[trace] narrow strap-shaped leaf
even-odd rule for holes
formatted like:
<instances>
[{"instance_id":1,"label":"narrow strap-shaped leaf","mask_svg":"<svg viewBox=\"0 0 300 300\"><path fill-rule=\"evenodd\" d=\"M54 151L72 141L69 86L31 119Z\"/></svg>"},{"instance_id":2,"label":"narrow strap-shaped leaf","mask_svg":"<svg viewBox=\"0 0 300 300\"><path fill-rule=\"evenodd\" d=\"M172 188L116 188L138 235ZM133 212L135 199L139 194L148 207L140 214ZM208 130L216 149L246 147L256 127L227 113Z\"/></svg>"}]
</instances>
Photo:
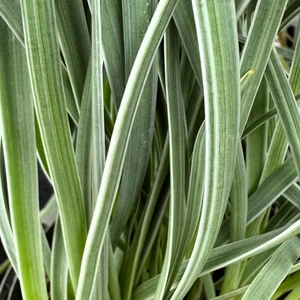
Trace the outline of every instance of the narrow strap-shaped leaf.
<instances>
[{"instance_id":1,"label":"narrow strap-shaped leaf","mask_svg":"<svg viewBox=\"0 0 300 300\"><path fill-rule=\"evenodd\" d=\"M233 242L244 239L246 234L247 219L248 201L248 190L247 181L246 170L242 148L241 143L238 147L237 158L235 168L235 172L230 195L231 203L230 230L230 241ZM241 279L243 264L241 262L231 265L226 268L225 273L224 280L222 285L221 294L226 293L237 288Z\"/></svg>"},{"instance_id":2,"label":"narrow strap-shaped leaf","mask_svg":"<svg viewBox=\"0 0 300 300\"><path fill-rule=\"evenodd\" d=\"M202 202L204 186L205 174L204 170L205 168L205 128L204 123L200 128L195 143L192 158L191 170L189 180L189 186L187 200L187 210L186 214L188 218L185 223L184 231L181 243L185 246L185 250L189 247L197 228L201 213Z\"/></svg>"},{"instance_id":3,"label":"narrow strap-shaped leaf","mask_svg":"<svg viewBox=\"0 0 300 300\"><path fill-rule=\"evenodd\" d=\"M286 201L277 211L275 215L270 219L269 223L265 226L264 231L265 232L271 231L275 229L279 228L287 224L291 224L295 222L300 213L299 210L295 209L294 205L290 202Z\"/></svg>"},{"instance_id":4,"label":"narrow strap-shaped leaf","mask_svg":"<svg viewBox=\"0 0 300 300\"><path fill-rule=\"evenodd\" d=\"M9 213L6 206L5 202L4 191L2 185L2 177L0 174L0 235L1 241L6 253L13 268L16 274L18 274L18 269L16 255L15 243L13 233L11 228L11 224L9 218ZM0 148L2 148L2 125L0 122ZM2 19L0 22L3 22ZM1 149L0 152L2 152Z\"/></svg>"},{"instance_id":5,"label":"narrow strap-shaped leaf","mask_svg":"<svg viewBox=\"0 0 300 300\"><path fill-rule=\"evenodd\" d=\"M144 260L146 259L142 257L148 256L145 253L144 246L152 243L146 243L147 233L150 232L152 233L156 231L150 229L151 222L155 217L155 213L154 213L167 172L168 174L169 152L169 143L168 138L165 143L164 149L162 154L160 163L154 183L149 198L145 207L145 211L141 220L141 224L139 224L138 228L128 254L128 261L126 265L126 269L124 272L124 279L123 283L126 287L126 290L131 290L130 292L126 292L126 294L132 296L132 290L134 285L139 277L142 268ZM141 257L143 253L145 255ZM144 250L144 253L141 252Z\"/></svg>"},{"instance_id":6,"label":"narrow strap-shaped leaf","mask_svg":"<svg viewBox=\"0 0 300 300\"><path fill-rule=\"evenodd\" d=\"M300 176L300 124L299 122L300 116L293 92L289 83L286 77L283 69L279 59L274 49L271 54L269 62L265 73L271 94L281 120L288 141L291 148L296 168L299 176Z\"/></svg>"},{"instance_id":7,"label":"narrow strap-shaped leaf","mask_svg":"<svg viewBox=\"0 0 300 300\"><path fill-rule=\"evenodd\" d=\"M198 48L196 28L194 19L193 14L192 4L191 0L180 0L176 9L174 13L174 18L177 27L180 34L181 39L186 51L197 79L199 85L202 90L202 78L200 57Z\"/></svg>"},{"instance_id":8,"label":"narrow strap-shaped leaf","mask_svg":"<svg viewBox=\"0 0 300 300\"><path fill-rule=\"evenodd\" d=\"M128 81L123 97L116 121L108 152L94 215L92 221L83 257L82 265L80 273L80 280L76 299L83 299L88 298L91 292L91 287L99 262L99 254L102 248L104 240L121 176L121 171L124 164L125 155L130 133L142 90L154 58L155 53L162 38L165 29L179 0L162 0L159 3L148 28L138 53L130 75Z\"/></svg>"},{"instance_id":9,"label":"narrow strap-shaped leaf","mask_svg":"<svg viewBox=\"0 0 300 300\"><path fill-rule=\"evenodd\" d=\"M50 284L51 292L51 299L56 300L67 300L68 298L67 288L68 284L68 266L67 257L64 244L62 232L61 223L59 217L56 221L53 240L52 245L51 270L51 286Z\"/></svg>"},{"instance_id":10,"label":"narrow strap-shaped leaf","mask_svg":"<svg viewBox=\"0 0 300 300\"><path fill-rule=\"evenodd\" d=\"M215 297L216 293L214 284L213 280L212 275L213 274L209 273L201 277L202 283L203 281L204 291L205 295L207 299L211 299L211 298Z\"/></svg>"},{"instance_id":11,"label":"narrow strap-shaped leaf","mask_svg":"<svg viewBox=\"0 0 300 300\"><path fill-rule=\"evenodd\" d=\"M94 209L91 192L92 188L92 137L91 133L92 129L92 89L91 78L92 74L91 69L91 63L90 65L87 74L81 105L80 115L79 119L77 135L76 144L76 160L80 181L82 188L84 206L85 210L87 226L90 222L91 221Z\"/></svg>"},{"instance_id":12,"label":"narrow strap-shaped leaf","mask_svg":"<svg viewBox=\"0 0 300 300\"><path fill-rule=\"evenodd\" d=\"M245 128L244 133L243 131L242 139L244 138L256 129L272 118L278 114L277 109L275 108L273 108L271 109L260 117L255 120ZM298 95L295 95L295 99L298 103L300 99L300 94L296 94Z\"/></svg>"},{"instance_id":13,"label":"narrow strap-shaped leaf","mask_svg":"<svg viewBox=\"0 0 300 300\"><path fill-rule=\"evenodd\" d=\"M19 0L15 0L9 1L1 0L0 3L0 13L2 17L10 27L13 31L20 41L23 41L23 37L22 20L21 15L20 2Z\"/></svg>"},{"instance_id":14,"label":"narrow strap-shaped leaf","mask_svg":"<svg viewBox=\"0 0 300 300\"><path fill-rule=\"evenodd\" d=\"M246 159L247 179L248 183L248 194L250 195L256 190L260 183L261 176L264 169L265 162L266 158L268 137L267 124L265 124L253 132L248 136L246 140L247 144ZM251 112L248 119L248 122L251 122L259 116L265 112L266 112L269 106L269 92L267 84L265 79L263 78L255 98ZM264 214L262 214L259 218L249 225L247 229L247 236L252 236L258 234L257 230L259 230ZM249 6L250 11L247 11L247 14L251 15L251 6ZM252 160L252 164L250 163Z\"/></svg>"},{"instance_id":15,"label":"narrow strap-shaped leaf","mask_svg":"<svg viewBox=\"0 0 300 300\"><path fill-rule=\"evenodd\" d=\"M91 66L91 70L92 108L92 178L93 182L92 189L92 197L93 207L95 206L105 162L105 138L104 115L104 106L103 83L103 52L102 45L101 10L101 5L100 0L92 0L92 43Z\"/></svg>"},{"instance_id":16,"label":"narrow strap-shaped leaf","mask_svg":"<svg viewBox=\"0 0 300 300\"><path fill-rule=\"evenodd\" d=\"M239 119L240 87L240 79L237 69L239 64L238 43L234 1L220 2L216 1L194 0L193 6L198 37L198 42L200 51L203 75L204 96L206 117L206 153L205 176L205 186L202 212L196 242L189 263L180 283L171 299L182 299L197 278L197 272L202 269L208 258L217 236L225 210L232 182L234 165L236 156Z\"/></svg>"},{"instance_id":17,"label":"narrow strap-shaped leaf","mask_svg":"<svg viewBox=\"0 0 300 300\"><path fill-rule=\"evenodd\" d=\"M235 1L236 7L236 13L237 19L239 19L246 8L247 8L248 4L252 1L250 0L237 0Z\"/></svg>"},{"instance_id":18,"label":"narrow strap-shaped leaf","mask_svg":"<svg viewBox=\"0 0 300 300\"><path fill-rule=\"evenodd\" d=\"M297 178L297 173L293 159L290 157L286 162L266 179L251 196L248 200L248 210L247 223L249 223L257 217L279 197L284 191L288 189ZM221 245L225 243L229 238L230 224L230 220L225 220L222 225L217 242L217 245Z\"/></svg>"},{"instance_id":19,"label":"narrow strap-shaped leaf","mask_svg":"<svg viewBox=\"0 0 300 300\"><path fill-rule=\"evenodd\" d=\"M276 125L268 151L268 154L263 172L261 180L263 180L279 167L284 159L288 146L287 141L287 137L284 131L283 125L280 120ZM298 35L296 42L295 53L292 64L290 72L289 77L290 88L292 89L293 93L298 94L300 91L300 85L298 80L300 72L300 35ZM285 84L286 86L286 79Z\"/></svg>"},{"instance_id":20,"label":"narrow strap-shaped leaf","mask_svg":"<svg viewBox=\"0 0 300 300\"><path fill-rule=\"evenodd\" d=\"M61 219L66 250L69 263L71 277L74 288L76 290L80 270L81 260L86 238L86 228L81 189L77 170L68 121L63 86L58 43L56 35L56 27L53 1L49 1L40 3L35 0L25 1L21 2L26 49L28 60L36 111L48 164L53 185L57 198Z\"/></svg>"},{"instance_id":21,"label":"narrow strap-shaped leaf","mask_svg":"<svg viewBox=\"0 0 300 300\"><path fill-rule=\"evenodd\" d=\"M244 270L242 280L241 278L240 286L243 286L252 282L255 277L260 271L266 263L270 258L271 255L275 252L277 247L274 247L255 256L249 259L249 260L246 265Z\"/></svg>"},{"instance_id":22,"label":"narrow strap-shaped leaf","mask_svg":"<svg viewBox=\"0 0 300 300\"><path fill-rule=\"evenodd\" d=\"M298 184L294 183L284 192L284 197L285 197L295 206L299 209L300 209L300 188Z\"/></svg>"},{"instance_id":23,"label":"narrow strap-shaped leaf","mask_svg":"<svg viewBox=\"0 0 300 300\"><path fill-rule=\"evenodd\" d=\"M114 253L110 242L109 255L109 268L108 272L109 276L109 292L111 299L118 300L122 300L121 295L121 290L117 271L116 260L114 256Z\"/></svg>"},{"instance_id":24,"label":"narrow strap-shaped leaf","mask_svg":"<svg viewBox=\"0 0 300 300\"><path fill-rule=\"evenodd\" d=\"M160 279L154 299L162 299L167 291L167 283L171 268L176 270L179 266L180 259L175 260L182 236L185 219L185 182L186 178L185 169L186 127L183 99L180 88L179 49L179 36L176 30L175 24L171 21L165 35L165 62L166 98L168 114L168 118L170 153L170 180L171 184L170 189L170 212L168 230L168 236L167 247L164 259L164 262ZM185 255L178 253L179 257Z\"/></svg>"},{"instance_id":25,"label":"narrow strap-shaped leaf","mask_svg":"<svg viewBox=\"0 0 300 300\"><path fill-rule=\"evenodd\" d=\"M246 174L246 169L245 165L243 151L241 143L238 147L237 157L234 176L232 187L230 195L231 203L231 208L232 212L231 217L231 230L230 241L232 242L240 240L245 238L245 230L247 221L248 201L247 185Z\"/></svg>"},{"instance_id":26,"label":"narrow strap-shaped leaf","mask_svg":"<svg viewBox=\"0 0 300 300\"><path fill-rule=\"evenodd\" d=\"M16 256L18 268L18 273L22 291L23 299L47 299L47 294L42 253L41 230L39 215L38 185L37 168L37 160L35 148L34 111L28 71L24 49L12 33L5 22L0 17L0 30L3 43L0 54L0 110L4 153L8 186L8 192L11 216L12 228L14 236Z\"/></svg>"},{"instance_id":27,"label":"narrow strap-shaped leaf","mask_svg":"<svg viewBox=\"0 0 300 300\"><path fill-rule=\"evenodd\" d=\"M300 255L300 241L298 237L294 237L281 245L276 251L273 255L269 262L267 263L254 280L241 300L260 299L270 299L280 284L288 274L289 271L293 265Z\"/></svg>"},{"instance_id":28,"label":"narrow strap-shaped leaf","mask_svg":"<svg viewBox=\"0 0 300 300\"><path fill-rule=\"evenodd\" d=\"M102 37L103 41L104 61L105 65L113 98L117 107L119 107L121 102L122 97L125 89L125 68L124 49L123 32L122 9L121 0L103 0L102 3L101 16L103 21L102 24Z\"/></svg>"},{"instance_id":29,"label":"narrow strap-shaped leaf","mask_svg":"<svg viewBox=\"0 0 300 300\"><path fill-rule=\"evenodd\" d=\"M0 0L0 13L3 18L17 37L22 45L24 45L24 35L22 21L21 9L20 4L20 0L11 0L13 1ZM70 83L69 76L63 64L62 64L62 70L64 86L68 111L76 124L78 121L78 108L76 105L75 100L73 96L72 88Z\"/></svg>"},{"instance_id":30,"label":"narrow strap-shaped leaf","mask_svg":"<svg viewBox=\"0 0 300 300\"><path fill-rule=\"evenodd\" d=\"M283 243L283 242L300 233L300 222L299 220L289 227L286 226L283 228L264 234L246 239L213 249L209 258L203 270L198 273L197 278L208 273L219 269L228 265L254 256ZM133 298L135 300L153 299L154 292L160 276L158 275L144 283L136 289ZM183 273L189 261L187 260L182 263L176 278L173 283L173 289L178 284Z\"/></svg>"},{"instance_id":31,"label":"narrow strap-shaped leaf","mask_svg":"<svg viewBox=\"0 0 300 300\"><path fill-rule=\"evenodd\" d=\"M57 25L61 49L68 72L78 107L80 106L89 59L90 53L90 40L87 23L85 17L82 1L76 0L78 1L54 0L57 19Z\"/></svg>"},{"instance_id":32,"label":"narrow strap-shaped leaf","mask_svg":"<svg viewBox=\"0 0 300 300\"><path fill-rule=\"evenodd\" d=\"M185 106L186 109L188 105L190 103L191 97L192 94L196 84L196 80L193 69L191 65L187 55L186 53L187 52L182 49L181 57L180 59L181 79L181 83L182 95Z\"/></svg>"},{"instance_id":33,"label":"narrow strap-shaped leaf","mask_svg":"<svg viewBox=\"0 0 300 300\"><path fill-rule=\"evenodd\" d=\"M51 249L45 233L43 228L41 225L42 236L41 234L42 240L42 245L43 257L43 261L46 273L49 278L51 277Z\"/></svg>"},{"instance_id":34,"label":"narrow strap-shaped leaf","mask_svg":"<svg viewBox=\"0 0 300 300\"><path fill-rule=\"evenodd\" d=\"M260 180L263 170L266 158L267 148L267 124L263 124L265 125L261 126L247 137L246 166L247 171L248 191L250 195L256 190L260 182ZM267 111L269 102L269 92L267 84L265 79L263 79L257 93L248 121L251 122L256 119Z\"/></svg>"},{"instance_id":35,"label":"narrow strap-shaped leaf","mask_svg":"<svg viewBox=\"0 0 300 300\"><path fill-rule=\"evenodd\" d=\"M242 76L250 70L254 70L253 78L247 89L242 94L241 118L240 131L242 133L247 122L250 111L266 67L270 53L272 49L274 40L287 2L286 0L280 1L266 0L264 1L259 1L256 8L253 18L248 36L242 53L240 70ZM268 23L264 21L268 19Z\"/></svg>"},{"instance_id":36,"label":"narrow strap-shaped leaf","mask_svg":"<svg viewBox=\"0 0 300 300\"><path fill-rule=\"evenodd\" d=\"M271 299L272 300L278 299L281 296L287 292L291 292L285 298L285 300L296 300L299 295L300 290L299 283L300 276L300 272L297 272L297 273L289 277L281 283L281 284L273 295Z\"/></svg>"},{"instance_id":37,"label":"narrow strap-shaped leaf","mask_svg":"<svg viewBox=\"0 0 300 300\"><path fill-rule=\"evenodd\" d=\"M283 16L282 21L280 26L280 30L281 30L299 13L300 9L300 3L299 1L295 1L289 5L286 10Z\"/></svg>"},{"instance_id":38,"label":"narrow strap-shaped leaf","mask_svg":"<svg viewBox=\"0 0 300 300\"><path fill-rule=\"evenodd\" d=\"M128 145L120 187L118 202L111 224L111 237L114 248L124 228L137 203L139 194L143 183L150 155L154 128L154 121L156 104L157 86L157 74L154 67L152 68L145 83L133 125L130 138ZM125 58L125 80L129 75L139 48L153 14L154 8L152 4L147 0L132 1L127 0L122 1L123 11L124 50Z\"/></svg>"},{"instance_id":39,"label":"narrow strap-shaped leaf","mask_svg":"<svg viewBox=\"0 0 300 300\"><path fill-rule=\"evenodd\" d=\"M91 5L92 21L92 42L91 63L92 107L92 186L92 211L94 210L96 203L105 162L105 137L104 114L103 74L103 60L102 37L101 6L101 0L93 0ZM99 299L100 295L104 300L108 289L108 258L107 254L108 250L108 238L106 234L104 245L101 251L101 255L100 262L92 290L92 299ZM89 223L92 220L88 220Z\"/></svg>"}]
</instances>

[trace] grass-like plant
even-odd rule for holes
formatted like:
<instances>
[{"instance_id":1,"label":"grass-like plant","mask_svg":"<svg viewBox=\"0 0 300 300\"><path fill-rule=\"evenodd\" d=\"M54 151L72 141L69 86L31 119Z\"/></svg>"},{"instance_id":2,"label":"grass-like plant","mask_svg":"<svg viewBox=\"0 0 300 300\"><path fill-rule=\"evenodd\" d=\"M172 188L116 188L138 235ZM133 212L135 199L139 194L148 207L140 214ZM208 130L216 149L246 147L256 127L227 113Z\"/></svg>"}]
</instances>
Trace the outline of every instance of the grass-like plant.
<instances>
[{"instance_id":1,"label":"grass-like plant","mask_svg":"<svg viewBox=\"0 0 300 300\"><path fill-rule=\"evenodd\" d=\"M300 1L276 0L9 0L0 0L0 159L0 236L7 258L0 265L1 274L0 295L4 296L6 275L12 268L20 283L23 300L69 300L224 299L299 299L300 257L300 188L300 115L297 102L300 98ZM38 178L38 163L55 191L43 210L39 209ZM45 229L53 228L54 234L47 239ZM288 28L292 23L295 31L292 36Z\"/></svg>"}]
</instances>

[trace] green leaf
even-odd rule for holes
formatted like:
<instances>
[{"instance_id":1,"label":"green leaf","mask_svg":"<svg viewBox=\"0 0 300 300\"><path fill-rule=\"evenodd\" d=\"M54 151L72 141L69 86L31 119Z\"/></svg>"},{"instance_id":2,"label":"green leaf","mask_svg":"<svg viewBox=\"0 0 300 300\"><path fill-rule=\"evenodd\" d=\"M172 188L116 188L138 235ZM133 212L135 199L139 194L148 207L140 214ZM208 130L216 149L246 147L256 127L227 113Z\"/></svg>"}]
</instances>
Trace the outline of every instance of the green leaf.
<instances>
[{"instance_id":1,"label":"green leaf","mask_svg":"<svg viewBox=\"0 0 300 300\"><path fill-rule=\"evenodd\" d=\"M261 180L263 180L280 166L285 157L288 145L287 140L282 123L279 121L276 125L270 145L269 144L268 154L262 176ZM300 36L297 37L296 44L295 53L291 68L289 77L290 87L296 95L300 90L299 83L300 61ZM292 97L289 91L289 97ZM285 84L286 86L286 80L284 78ZM289 89L289 87L286 88Z\"/></svg>"},{"instance_id":2,"label":"green leaf","mask_svg":"<svg viewBox=\"0 0 300 300\"><path fill-rule=\"evenodd\" d=\"M168 119L170 154L170 209L170 213L168 229L168 238L167 245L161 277L156 290L155 299L162 299L167 291L167 284L169 275L171 282L175 273L177 273L177 269L180 265L181 258L185 253L178 253L180 244L182 237L185 220L185 181L186 179L185 168L186 130L186 122L184 118L184 105L180 88L179 49L179 36L176 30L175 24L171 21L165 35L165 60L166 98L168 114ZM171 269L173 273L170 274Z\"/></svg>"},{"instance_id":3,"label":"green leaf","mask_svg":"<svg viewBox=\"0 0 300 300\"><path fill-rule=\"evenodd\" d=\"M210 253L218 233L226 207L232 181L237 145L239 118L240 86L240 79L237 71L239 63L238 48L238 40L236 28L234 1L224 2L199 1L195 0L193 5L202 65L206 115L206 145L205 186L202 212L196 242L187 268L172 298L173 299L182 299L197 278L197 272L202 269Z\"/></svg>"},{"instance_id":4,"label":"green leaf","mask_svg":"<svg viewBox=\"0 0 300 300\"><path fill-rule=\"evenodd\" d=\"M136 206L145 175L151 151L151 147L153 136L157 89L157 80L158 76L153 67L148 76L149 76L144 86L139 105L138 106L133 125L126 155L119 193L117 206L112 219L110 231L114 249L126 224ZM138 1L127 1L122 1L123 9L124 53L125 51L125 77L127 81L129 75L138 51L154 11L154 5L150 4L148 0Z\"/></svg>"},{"instance_id":5,"label":"green leaf","mask_svg":"<svg viewBox=\"0 0 300 300\"><path fill-rule=\"evenodd\" d=\"M241 122L240 127L240 132L242 133L247 122L254 100L265 70L273 45L275 37L278 31L279 26L287 1L280 1L266 0L264 1L259 1L254 14L250 29L242 54L241 61L241 67L240 71L242 76L250 70L255 70L253 77L247 89L242 94ZM268 19L268 23L264 21Z\"/></svg>"},{"instance_id":6,"label":"green leaf","mask_svg":"<svg viewBox=\"0 0 300 300\"><path fill-rule=\"evenodd\" d=\"M122 168L124 164L125 154L134 118L142 91L144 85L146 81L155 53L162 38L165 29L169 21L176 6L178 0L164 0L159 2L158 6L150 23L138 53L130 75L128 81L123 97L116 121L108 152L94 215L92 221L83 257L82 266L80 273L80 280L76 299L84 299L89 297L96 272L99 262L100 255L104 240L120 180Z\"/></svg>"},{"instance_id":7,"label":"green leaf","mask_svg":"<svg viewBox=\"0 0 300 300\"><path fill-rule=\"evenodd\" d=\"M235 1L236 7L236 11L237 19L239 19L244 11L247 7L251 1L252 0L237 0Z\"/></svg>"},{"instance_id":8,"label":"green leaf","mask_svg":"<svg viewBox=\"0 0 300 300\"><path fill-rule=\"evenodd\" d=\"M294 183L284 192L284 197L288 199L291 203L299 209L300 209L300 188L298 184Z\"/></svg>"},{"instance_id":9,"label":"green leaf","mask_svg":"<svg viewBox=\"0 0 300 300\"><path fill-rule=\"evenodd\" d=\"M128 259L125 270L123 275L126 280L126 289L132 289L132 286L136 283L140 276L144 264L154 243L164 212L169 193L169 183L165 184L164 181L168 182L168 176L166 176L169 170L169 141L167 138L166 141L155 180L153 184L153 187L147 201L140 224L138 225L134 239L128 253ZM163 186L167 185L167 187Z\"/></svg>"},{"instance_id":10,"label":"green leaf","mask_svg":"<svg viewBox=\"0 0 300 300\"><path fill-rule=\"evenodd\" d=\"M279 115L288 141L291 148L296 168L299 176L300 176L300 124L298 121L300 118L300 114L290 85L286 77L279 59L274 49L271 54L269 62L266 71L265 75L268 83L271 94Z\"/></svg>"},{"instance_id":11,"label":"green leaf","mask_svg":"<svg viewBox=\"0 0 300 300\"><path fill-rule=\"evenodd\" d=\"M266 158L267 148L267 124L263 125L249 135L247 137L246 165L248 186L248 193L251 195L257 188L260 182L261 175L263 170ZM267 111L269 102L269 92L266 80L263 79L260 86L255 99L252 110L250 114L248 122L252 123L251 122L256 119Z\"/></svg>"},{"instance_id":12,"label":"green leaf","mask_svg":"<svg viewBox=\"0 0 300 300\"><path fill-rule=\"evenodd\" d=\"M54 0L58 31L60 44L63 56L71 83L77 106L80 107L84 85L86 73L88 65L90 53L90 38L82 1L76 0L69 1L63 0Z\"/></svg>"},{"instance_id":13,"label":"green leaf","mask_svg":"<svg viewBox=\"0 0 300 300\"><path fill-rule=\"evenodd\" d=\"M0 3L0 12L1 16L9 26L21 42L22 43L24 43L21 12L20 4L20 0L13 0L9 1L1 0Z\"/></svg>"},{"instance_id":14,"label":"green leaf","mask_svg":"<svg viewBox=\"0 0 300 300\"><path fill-rule=\"evenodd\" d=\"M272 256L270 260L264 267L256 277L247 290L245 294L242 299L244 300L253 299L270 299L280 284L288 274L291 268L300 255L300 241L298 237L294 237L281 245Z\"/></svg>"},{"instance_id":15,"label":"green leaf","mask_svg":"<svg viewBox=\"0 0 300 300\"><path fill-rule=\"evenodd\" d=\"M292 156L286 162L266 179L258 188L248 199L248 211L247 222L248 224L252 221L268 208L284 191L288 189L297 178L297 173ZM220 231L218 239L216 244L221 245L225 243L229 238L230 226L230 220L223 221L222 227Z\"/></svg>"},{"instance_id":16,"label":"green leaf","mask_svg":"<svg viewBox=\"0 0 300 300\"><path fill-rule=\"evenodd\" d=\"M200 218L202 205L205 175L204 169L205 163L205 128L204 123L200 128L195 143L192 157L191 170L189 180L189 186L187 200L187 210L186 215L189 216L185 223L184 232L182 238L181 244L186 249L191 246L193 236L195 235Z\"/></svg>"},{"instance_id":17,"label":"green leaf","mask_svg":"<svg viewBox=\"0 0 300 300\"><path fill-rule=\"evenodd\" d=\"M104 61L114 102L117 107L119 107L121 102L122 97L125 89L125 70L124 49L123 30L122 9L121 0L103 0L102 3L101 13L102 23L102 34L104 57Z\"/></svg>"},{"instance_id":18,"label":"green leaf","mask_svg":"<svg viewBox=\"0 0 300 300\"><path fill-rule=\"evenodd\" d=\"M61 69L58 43L56 35L57 30L54 15L54 7L52 1L38 3L34 0L26 1L21 2L26 49L37 116L38 120L45 152L55 193L57 198L66 250L70 269L70 274L74 288L76 291L80 270L81 260L86 238L86 227L82 196L78 173L76 167L75 158L67 116Z\"/></svg>"},{"instance_id":19,"label":"green leaf","mask_svg":"<svg viewBox=\"0 0 300 300\"><path fill-rule=\"evenodd\" d=\"M231 192L230 195L231 205L230 228L230 241L232 242L244 239L246 235L247 216L248 206L248 190L247 181L246 170L242 148L242 145L239 145L237 154L237 158ZM222 294L235 289L239 286L243 269L243 263L238 263L231 265L225 270L225 274L222 286L221 293Z\"/></svg>"},{"instance_id":20,"label":"green leaf","mask_svg":"<svg viewBox=\"0 0 300 300\"><path fill-rule=\"evenodd\" d=\"M13 233L11 228L10 219L9 213L7 208L5 199L4 192L2 185L2 178L0 178L1 179L0 186L0 213L1 211L0 218L0 235L2 244L8 257L11 264L14 269L15 273L18 274L18 270L16 254L15 243ZM0 135L0 148L2 148L2 123L0 123L0 130L1 128ZM4 22L0 19L1 20L0 22Z\"/></svg>"},{"instance_id":21,"label":"green leaf","mask_svg":"<svg viewBox=\"0 0 300 300\"><path fill-rule=\"evenodd\" d=\"M11 0L13 1L0 0L0 13L3 18L9 26L19 40L22 45L24 45L24 36L21 11L20 0ZM70 83L69 76L63 64L62 65L62 71L64 86L66 97L68 111L73 120L77 123L78 121L78 106L77 106L73 95L72 88Z\"/></svg>"},{"instance_id":22,"label":"green leaf","mask_svg":"<svg viewBox=\"0 0 300 300\"><path fill-rule=\"evenodd\" d=\"M68 264L67 257L64 245L61 224L59 217L56 221L53 240L52 245L51 270L51 286L50 284L51 292L51 299L56 300L67 300L68 298L67 290L68 282Z\"/></svg>"},{"instance_id":23,"label":"green leaf","mask_svg":"<svg viewBox=\"0 0 300 300\"><path fill-rule=\"evenodd\" d=\"M283 16L282 21L280 26L280 30L281 30L297 15L300 11L300 5L299 1L293 1L287 8Z\"/></svg>"},{"instance_id":24,"label":"green leaf","mask_svg":"<svg viewBox=\"0 0 300 300\"><path fill-rule=\"evenodd\" d=\"M92 87L91 80L92 74L91 69L91 65L90 63L86 79L82 100L77 134L76 145L76 160L80 181L82 187L83 199L85 211L87 226L88 227L92 218L94 210L94 204L91 193L92 185L92 135L90 134L92 130Z\"/></svg>"},{"instance_id":25,"label":"green leaf","mask_svg":"<svg viewBox=\"0 0 300 300\"><path fill-rule=\"evenodd\" d=\"M195 22L193 15L192 2L191 0L180 0L174 14L174 19L180 35L183 44L186 52L190 61L199 85L202 90L202 78L200 57L198 45L197 40L197 36Z\"/></svg>"},{"instance_id":26,"label":"green leaf","mask_svg":"<svg viewBox=\"0 0 300 300\"><path fill-rule=\"evenodd\" d=\"M203 270L197 273L197 277L199 277L219 269L233 263L247 259L283 243L283 242L300 233L300 222L299 220L289 227L286 226L268 233L246 239L213 249L207 262ZM137 288L133 296L133 300L140 300L153 299L153 295L156 286L159 279L159 275L153 278L152 278ZM174 280L172 288L176 288L185 269L189 261L184 261L181 266L175 280Z\"/></svg>"},{"instance_id":27,"label":"green leaf","mask_svg":"<svg viewBox=\"0 0 300 300\"><path fill-rule=\"evenodd\" d=\"M14 237L17 264L23 299L47 299L47 294L42 253L41 230L39 215L38 183L37 170L37 160L35 148L34 112L28 72L25 53L23 48L5 23L1 17L0 22L0 29L3 45L0 52L0 109L4 154L6 166L6 173L8 185L8 193L12 226Z\"/></svg>"},{"instance_id":28,"label":"green leaf","mask_svg":"<svg viewBox=\"0 0 300 300\"><path fill-rule=\"evenodd\" d=\"M242 138L243 139L249 135L249 134L269 120L274 117L278 114L276 108L273 108L271 109L260 117L255 120L246 127L243 133ZM298 95L295 95L295 100L298 102L300 99L300 94L296 94Z\"/></svg>"}]
</instances>

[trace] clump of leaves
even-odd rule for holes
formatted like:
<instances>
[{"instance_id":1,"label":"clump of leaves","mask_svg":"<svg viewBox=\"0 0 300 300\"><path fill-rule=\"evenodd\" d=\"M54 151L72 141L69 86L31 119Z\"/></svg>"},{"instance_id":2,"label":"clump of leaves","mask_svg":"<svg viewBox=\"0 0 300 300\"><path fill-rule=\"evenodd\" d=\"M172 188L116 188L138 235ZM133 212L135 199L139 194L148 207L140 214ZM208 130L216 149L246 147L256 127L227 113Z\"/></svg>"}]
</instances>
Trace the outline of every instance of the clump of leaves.
<instances>
[{"instance_id":1,"label":"clump of leaves","mask_svg":"<svg viewBox=\"0 0 300 300\"><path fill-rule=\"evenodd\" d=\"M20 283L23 299L77 299L137 299L278 299L284 295L290 300L297 299L300 290L299 279L300 231L300 189L298 182L300 171L300 115L297 102L300 91L300 77L299 1L243 0L150 0L129 1L109 0L75 1L0 0L0 30L2 42L0 48L0 154L4 161L0 187L0 232L7 259L1 263L0 270L4 275L0 289L2 294L12 268ZM44 209L39 209L38 176L37 171L38 163L55 191ZM54 228L54 233L50 243L44 229ZM10 284L10 294L16 285Z\"/></svg>"}]
</instances>

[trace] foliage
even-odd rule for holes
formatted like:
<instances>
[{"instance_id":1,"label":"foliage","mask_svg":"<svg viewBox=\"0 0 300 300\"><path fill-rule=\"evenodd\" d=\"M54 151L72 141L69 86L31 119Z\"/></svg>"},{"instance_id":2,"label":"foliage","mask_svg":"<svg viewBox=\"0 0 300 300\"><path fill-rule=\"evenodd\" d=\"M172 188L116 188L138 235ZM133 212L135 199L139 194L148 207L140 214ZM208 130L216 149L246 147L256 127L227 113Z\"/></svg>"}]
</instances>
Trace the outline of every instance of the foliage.
<instances>
[{"instance_id":1,"label":"foliage","mask_svg":"<svg viewBox=\"0 0 300 300\"><path fill-rule=\"evenodd\" d=\"M122 0L48 0L0 0L0 154L1 158L0 203L0 236L7 258L0 266L3 276L0 293L4 292L7 275L12 268L20 283L23 300L101 299L123 300L168 299L282 299L297 299L299 291L300 217L300 114L298 107L300 88L300 25L299 21L300 1L246 0ZM55 191L40 211L38 187L38 164ZM46 236L46 231L53 228L53 236Z\"/></svg>"}]
</instances>

